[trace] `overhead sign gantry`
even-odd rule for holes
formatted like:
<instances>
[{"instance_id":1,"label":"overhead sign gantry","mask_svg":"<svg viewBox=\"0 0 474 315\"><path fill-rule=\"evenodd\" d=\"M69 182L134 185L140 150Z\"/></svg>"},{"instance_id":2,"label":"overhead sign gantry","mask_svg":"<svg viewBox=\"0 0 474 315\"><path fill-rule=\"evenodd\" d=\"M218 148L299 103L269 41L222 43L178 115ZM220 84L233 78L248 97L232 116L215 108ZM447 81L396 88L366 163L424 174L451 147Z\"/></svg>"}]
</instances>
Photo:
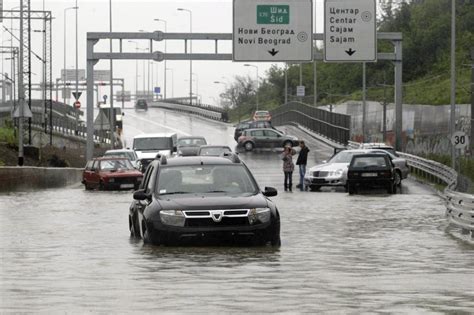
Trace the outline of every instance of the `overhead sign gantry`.
<instances>
[{"instance_id":1,"label":"overhead sign gantry","mask_svg":"<svg viewBox=\"0 0 474 315\"><path fill-rule=\"evenodd\" d=\"M272 62L285 61L313 61L313 45L312 36L313 32L312 15L312 0L303 0L234 0L233 5L233 61L268 61Z\"/></svg>"}]
</instances>

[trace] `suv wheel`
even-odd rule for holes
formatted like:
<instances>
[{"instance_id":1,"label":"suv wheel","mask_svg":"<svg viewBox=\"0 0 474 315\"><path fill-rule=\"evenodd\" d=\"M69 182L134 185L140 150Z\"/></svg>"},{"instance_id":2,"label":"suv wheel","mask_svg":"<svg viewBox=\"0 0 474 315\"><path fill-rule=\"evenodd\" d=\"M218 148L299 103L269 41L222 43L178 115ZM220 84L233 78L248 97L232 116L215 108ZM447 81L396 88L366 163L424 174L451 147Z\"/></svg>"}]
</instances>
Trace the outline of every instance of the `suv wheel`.
<instances>
[{"instance_id":1,"label":"suv wheel","mask_svg":"<svg viewBox=\"0 0 474 315\"><path fill-rule=\"evenodd\" d=\"M352 195L356 193L356 189L354 184L348 184L347 187L348 187L348 191L349 195Z\"/></svg>"},{"instance_id":2,"label":"suv wheel","mask_svg":"<svg viewBox=\"0 0 474 315\"><path fill-rule=\"evenodd\" d=\"M400 172L398 170L396 171L395 172L394 177L394 181L396 186L401 187L401 181L402 181Z\"/></svg>"},{"instance_id":3,"label":"suv wheel","mask_svg":"<svg viewBox=\"0 0 474 315\"><path fill-rule=\"evenodd\" d=\"M251 142L246 142L244 145L245 150L248 151L252 151L254 147L253 143Z\"/></svg>"},{"instance_id":4,"label":"suv wheel","mask_svg":"<svg viewBox=\"0 0 474 315\"><path fill-rule=\"evenodd\" d=\"M270 240L271 246L275 247L279 247L281 246L280 229L280 220L279 215L275 220L272 231L270 236Z\"/></svg>"}]
</instances>

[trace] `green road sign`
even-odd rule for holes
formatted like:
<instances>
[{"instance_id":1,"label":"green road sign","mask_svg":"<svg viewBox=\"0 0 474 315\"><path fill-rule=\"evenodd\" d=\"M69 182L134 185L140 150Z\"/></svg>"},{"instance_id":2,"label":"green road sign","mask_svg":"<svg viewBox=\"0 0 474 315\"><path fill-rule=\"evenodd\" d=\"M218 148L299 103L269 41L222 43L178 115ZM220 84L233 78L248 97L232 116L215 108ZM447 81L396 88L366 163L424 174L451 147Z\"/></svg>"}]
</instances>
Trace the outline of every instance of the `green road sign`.
<instances>
[{"instance_id":1,"label":"green road sign","mask_svg":"<svg viewBox=\"0 0 474 315\"><path fill-rule=\"evenodd\" d=\"M290 12L289 5L257 5L257 24L289 24L289 20Z\"/></svg>"}]
</instances>

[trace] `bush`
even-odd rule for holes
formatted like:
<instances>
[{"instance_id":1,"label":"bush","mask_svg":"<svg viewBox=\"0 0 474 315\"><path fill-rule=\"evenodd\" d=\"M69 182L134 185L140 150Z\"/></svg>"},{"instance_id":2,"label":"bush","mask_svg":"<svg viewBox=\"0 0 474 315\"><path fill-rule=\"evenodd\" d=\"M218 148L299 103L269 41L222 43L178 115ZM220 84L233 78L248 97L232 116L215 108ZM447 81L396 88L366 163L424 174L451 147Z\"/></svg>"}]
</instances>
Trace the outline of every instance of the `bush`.
<instances>
[{"instance_id":1,"label":"bush","mask_svg":"<svg viewBox=\"0 0 474 315\"><path fill-rule=\"evenodd\" d=\"M18 142L17 139L15 132L16 131L12 128L6 127L2 127L4 128L0 128L0 142L3 142L8 144L9 145L14 145Z\"/></svg>"}]
</instances>

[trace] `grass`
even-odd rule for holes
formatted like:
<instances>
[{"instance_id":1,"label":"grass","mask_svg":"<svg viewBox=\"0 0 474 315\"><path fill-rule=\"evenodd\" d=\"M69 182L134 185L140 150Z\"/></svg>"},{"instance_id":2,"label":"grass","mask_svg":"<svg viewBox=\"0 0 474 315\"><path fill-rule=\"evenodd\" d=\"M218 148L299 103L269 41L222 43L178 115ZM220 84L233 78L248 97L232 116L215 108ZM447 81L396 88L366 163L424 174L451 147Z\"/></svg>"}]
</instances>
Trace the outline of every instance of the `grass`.
<instances>
[{"instance_id":1,"label":"grass","mask_svg":"<svg viewBox=\"0 0 474 315\"><path fill-rule=\"evenodd\" d=\"M6 143L9 145L15 145L17 142L17 138L15 134L15 130L13 128L6 126L8 127L4 127L0 128L0 142Z\"/></svg>"}]
</instances>

